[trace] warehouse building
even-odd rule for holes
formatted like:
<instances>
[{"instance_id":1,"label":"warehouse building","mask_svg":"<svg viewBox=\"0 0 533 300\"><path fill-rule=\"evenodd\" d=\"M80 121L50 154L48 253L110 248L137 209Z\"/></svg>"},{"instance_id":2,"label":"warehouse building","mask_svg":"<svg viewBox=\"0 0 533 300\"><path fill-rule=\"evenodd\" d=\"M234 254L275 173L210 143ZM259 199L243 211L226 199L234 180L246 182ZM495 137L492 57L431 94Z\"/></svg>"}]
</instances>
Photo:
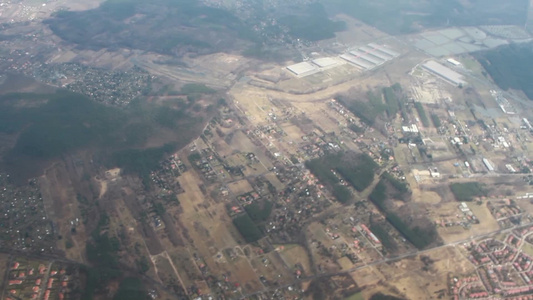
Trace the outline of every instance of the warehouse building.
<instances>
[{"instance_id":1,"label":"warehouse building","mask_svg":"<svg viewBox=\"0 0 533 300\"><path fill-rule=\"evenodd\" d=\"M378 50L375 50L370 54L384 61L387 61L392 59L394 58Z\"/></svg>"},{"instance_id":2,"label":"warehouse building","mask_svg":"<svg viewBox=\"0 0 533 300\"><path fill-rule=\"evenodd\" d=\"M458 61L452 58L448 58L450 59L446 59L448 60L446 61L454 66L459 67L457 66L461 66L461 63Z\"/></svg>"},{"instance_id":3,"label":"warehouse building","mask_svg":"<svg viewBox=\"0 0 533 300\"><path fill-rule=\"evenodd\" d=\"M363 46L359 48L359 50L364 52L366 53L370 53L376 51L376 49L366 46Z\"/></svg>"},{"instance_id":4,"label":"warehouse building","mask_svg":"<svg viewBox=\"0 0 533 300\"><path fill-rule=\"evenodd\" d=\"M340 63L335 59L330 57L322 57L324 58L319 58L312 61L314 64L321 68L331 68L336 66Z\"/></svg>"},{"instance_id":5,"label":"warehouse building","mask_svg":"<svg viewBox=\"0 0 533 300\"><path fill-rule=\"evenodd\" d=\"M319 69L314 65L308 62L302 62L300 63L288 66L287 69L299 77L304 77L315 73L319 71Z\"/></svg>"},{"instance_id":6,"label":"warehouse building","mask_svg":"<svg viewBox=\"0 0 533 300\"><path fill-rule=\"evenodd\" d=\"M384 61L372 56L371 54L366 54L360 57L361 58L375 65L381 65Z\"/></svg>"},{"instance_id":7,"label":"warehouse building","mask_svg":"<svg viewBox=\"0 0 533 300\"><path fill-rule=\"evenodd\" d=\"M482 160L485 166L488 170L492 172L496 170L494 168L488 159L484 158Z\"/></svg>"},{"instance_id":8,"label":"warehouse building","mask_svg":"<svg viewBox=\"0 0 533 300\"><path fill-rule=\"evenodd\" d=\"M349 52L351 53L349 54L355 55L353 56L359 57L365 55L366 53L362 51L358 50L354 50Z\"/></svg>"},{"instance_id":9,"label":"warehouse building","mask_svg":"<svg viewBox=\"0 0 533 300\"><path fill-rule=\"evenodd\" d=\"M366 70L374 69L375 65L368 62L350 54L344 54L340 56L343 59L357 66Z\"/></svg>"},{"instance_id":10,"label":"warehouse building","mask_svg":"<svg viewBox=\"0 0 533 300\"><path fill-rule=\"evenodd\" d=\"M431 60L423 64L423 68L427 70L445 80L457 86L462 86L467 84L462 75L446 67L435 61Z\"/></svg>"},{"instance_id":11,"label":"warehouse building","mask_svg":"<svg viewBox=\"0 0 533 300\"><path fill-rule=\"evenodd\" d=\"M391 57L392 58L398 57L401 54L383 45L378 45L374 43L370 43L368 46L374 49L379 50L377 51L383 53L386 55Z\"/></svg>"},{"instance_id":12,"label":"warehouse building","mask_svg":"<svg viewBox=\"0 0 533 300\"><path fill-rule=\"evenodd\" d=\"M340 56L340 57L349 62L353 64L366 70L370 70L375 68L391 60L400 55L400 54L383 45L379 45L374 43L370 43L370 44L362 46L358 48Z\"/></svg>"}]
</instances>

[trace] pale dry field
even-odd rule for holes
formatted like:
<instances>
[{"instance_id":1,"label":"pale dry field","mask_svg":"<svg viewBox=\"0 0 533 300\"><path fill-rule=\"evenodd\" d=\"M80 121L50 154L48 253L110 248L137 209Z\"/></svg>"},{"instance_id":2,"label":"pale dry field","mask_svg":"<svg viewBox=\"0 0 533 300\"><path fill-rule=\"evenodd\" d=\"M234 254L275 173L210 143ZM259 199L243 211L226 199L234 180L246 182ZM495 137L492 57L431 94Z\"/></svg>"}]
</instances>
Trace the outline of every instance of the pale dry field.
<instances>
[{"instance_id":1,"label":"pale dry field","mask_svg":"<svg viewBox=\"0 0 533 300\"><path fill-rule=\"evenodd\" d=\"M290 269L286 266L284 262L275 251L252 259L251 258L250 262L253 268L256 272L256 274L260 274L264 276L267 280L272 281L277 281L281 283L290 284L293 280L293 275Z\"/></svg>"},{"instance_id":2,"label":"pale dry field","mask_svg":"<svg viewBox=\"0 0 533 300\"><path fill-rule=\"evenodd\" d=\"M203 260L210 269L213 274L220 276L228 271L232 273L231 279L241 283L246 292L251 292L255 291L262 286L262 285L253 271L250 264L246 258L240 258L235 261L223 263L216 257L222 249L232 248L237 245L236 236L241 240L240 235L233 226L231 218L227 215L224 202L216 203L209 197L203 194L198 185L201 182L195 172L187 171L178 178L180 184L186 192L178 196L183 212L180 216L180 222L194 242L196 252ZM238 188L251 188L247 181L241 181L236 183ZM187 266L176 266L179 270ZM192 259L191 252L188 259Z\"/></svg>"},{"instance_id":3,"label":"pale dry field","mask_svg":"<svg viewBox=\"0 0 533 300\"><path fill-rule=\"evenodd\" d=\"M376 292L380 292L394 294L408 299L421 300L438 299L438 291L447 289L447 280L449 274L463 274L473 272L475 269L469 261L463 256L459 250L454 247L447 247L434 250L426 254L433 262L429 265L427 270L423 269L424 265L419 257L408 258L391 264L382 264L376 267L366 268L352 273L352 276L359 286L368 286L362 292L366 299Z\"/></svg>"},{"instance_id":4,"label":"pale dry field","mask_svg":"<svg viewBox=\"0 0 533 300\"><path fill-rule=\"evenodd\" d=\"M249 182L247 180L243 179L243 180L238 181L228 184L228 187L232 193L236 196L244 194L253 191L253 189Z\"/></svg>"},{"instance_id":5,"label":"pale dry field","mask_svg":"<svg viewBox=\"0 0 533 300\"><path fill-rule=\"evenodd\" d=\"M265 175L265 178L279 191L283 190L286 186L285 184L280 181L279 180L275 174L275 173L272 173L272 172Z\"/></svg>"},{"instance_id":6,"label":"pale dry field","mask_svg":"<svg viewBox=\"0 0 533 300\"><path fill-rule=\"evenodd\" d=\"M421 190L415 186L411 185L412 189L412 198L411 196L412 201L426 204L431 205L435 205L441 202L441 197L435 192L431 191Z\"/></svg>"},{"instance_id":7,"label":"pale dry field","mask_svg":"<svg viewBox=\"0 0 533 300\"><path fill-rule=\"evenodd\" d=\"M376 268L376 267L373 266L371 267L364 268L354 272L350 273L350 275L357 284L362 287L365 286L372 286L385 279L382 275Z\"/></svg>"},{"instance_id":8,"label":"pale dry field","mask_svg":"<svg viewBox=\"0 0 533 300\"><path fill-rule=\"evenodd\" d=\"M488 233L500 229L497 223L486 206L486 203L480 206L472 202L468 202L468 206L481 223L477 224L472 224L470 228L466 229L461 226L447 227L438 227L438 231L445 243L451 243L466 239L471 237ZM435 212L440 214L454 216L457 214L462 217L462 212L457 207L460 202L452 202L441 205Z\"/></svg>"},{"instance_id":9,"label":"pale dry field","mask_svg":"<svg viewBox=\"0 0 533 300\"><path fill-rule=\"evenodd\" d=\"M70 223L76 219L82 220L73 184L66 166L62 163L57 163L46 170L44 175L39 178L39 182L41 190L44 205L47 217L55 222L55 228L61 236L66 238L57 241L56 246L57 248L65 251L66 257L75 261L84 262L86 234L84 224L80 221L76 229L76 234L71 233L72 227ZM65 239L70 238L74 245L71 249L66 249Z\"/></svg>"},{"instance_id":10,"label":"pale dry field","mask_svg":"<svg viewBox=\"0 0 533 300\"><path fill-rule=\"evenodd\" d=\"M303 247L295 244L296 245L284 245L284 249L279 251L282 258L285 262L287 266L291 267L297 264L301 264L304 269L303 273L308 276L312 274L312 272L309 258L307 253Z\"/></svg>"}]
</instances>

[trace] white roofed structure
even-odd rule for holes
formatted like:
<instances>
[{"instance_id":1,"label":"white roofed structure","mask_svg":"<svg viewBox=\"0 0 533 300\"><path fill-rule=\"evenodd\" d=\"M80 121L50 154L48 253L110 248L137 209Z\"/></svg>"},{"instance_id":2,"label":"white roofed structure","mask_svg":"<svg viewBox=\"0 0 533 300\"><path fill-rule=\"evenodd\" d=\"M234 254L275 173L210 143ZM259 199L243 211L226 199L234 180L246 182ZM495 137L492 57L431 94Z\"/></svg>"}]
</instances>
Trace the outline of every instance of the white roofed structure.
<instances>
[{"instance_id":1,"label":"white roofed structure","mask_svg":"<svg viewBox=\"0 0 533 300\"><path fill-rule=\"evenodd\" d=\"M456 72L451 69L446 67L435 61L432 60L427 62L422 65L425 69L447 81L457 86L466 84L467 83L464 79L463 75Z\"/></svg>"},{"instance_id":2,"label":"white roofed structure","mask_svg":"<svg viewBox=\"0 0 533 300\"><path fill-rule=\"evenodd\" d=\"M314 64L322 68L326 68L335 66L339 64L339 62L333 58L329 57L322 57L324 58L319 58L312 61Z\"/></svg>"},{"instance_id":3,"label":"white roofed structure","mask_svg":"<svg viewBox=\"0 0 533 300\"><path fill-rule=\"evenodd\" d=\"M366 53L370 53L374 51L375 51L375 49L367 46L363 46L358 49Z\"/></svg>"},{"instance_id":4,"label":"white roofed structure","mask_svg":"<svg viewBox=\"0 0 533 300\"><path fill-rule=\"evenodd\" d=\"M365 55L366 53L362 51L358 50L354 50L349 52L351 53L349 54L355 55L353 56L359 57Z\"/></svg>"},{"instance_id":5,"label":"white roofed structure","mask_svg":"<svg viewBox=\"0 0 533 300\"><path fill-rule=\"evenodd\" d=\"M384 61L377 59L379 58L373 57L373 56L369 54L366 54L360 57L361 58L373 64L378 65L382 64L383 62Z\"/></svg>"},{"instance_id":6,"label":"white roofed structure","mask_svg":"<svg viewBox=\"0 0 533 300\"><path fill-rule=\"evenodd\" d=\"M380 46L378 45L376 49L379 51L384 53L388 55L393 57L397 57L400 56L400 53L396 52L389 48L385 46Z\"/></svg>"},{"instance_id":7,"label":"white roofed structure","mask_svg":"<svg viewBox=\"0 0 533 300\"><path fill-rule=\"evenodd\" d=\"M487 169L492 172L492 171L496 170L494 168L488 159L484 158L482 160Z\"/></svg>"},{"instance_id":8,"label":"white roofed structure","mask_svg":"<svg viewBox=\"0 0 533 300\"><path fill-rule=\"evenodd\" d=\"M390 59L394 58L380 51L376 50L371 53L371 55L372 55L385 61L392 60Z\"/></svg>"},{"instance_id":9,"label":"white roofed structure","mask_svg":"<svg viewBox=\"0 0 533 300\"><path fill-rule=\"evenodd\" d=\"M302 62L300 63L288 66L287 69L293 73L298 76L305 76L313 74L319 71L319 69L314 65L308 62Z\"/></svg>"},{"instance_id":10,"label":"white roofed structure","mask_svg":"<svg viewBox=\"0 0 533 300\"><path fill-rule=\"evenodd\" d=\"M448 62L453 65L456 66L460 66L461 64L460 62L452 58L448 58L450 59L447 59L447 63Z\"/></svg>"},{"instance_id":11,"label":"white roofed structure","mask_svg":"<svg viewBox=\"0 0 533 300\"><path fill-rule=\"evenodd\" d=\"M340 56L340 57L351 63L356 65L364 69L369 70L375 67L375 65L371 64L371 63L354 56L349 54L344 54Z\"/></svg>"}]
</instances>

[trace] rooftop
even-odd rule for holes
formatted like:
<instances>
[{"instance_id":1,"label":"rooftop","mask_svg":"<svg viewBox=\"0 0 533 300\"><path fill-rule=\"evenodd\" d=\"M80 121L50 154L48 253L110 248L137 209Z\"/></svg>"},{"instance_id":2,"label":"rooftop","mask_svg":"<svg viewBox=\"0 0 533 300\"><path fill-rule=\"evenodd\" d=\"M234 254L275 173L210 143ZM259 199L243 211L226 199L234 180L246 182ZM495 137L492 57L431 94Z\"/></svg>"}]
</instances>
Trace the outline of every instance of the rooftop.
<instances>
[{"instance_id":1,"label":"rooftop","mask_svg":"<svg viewBox=\"0 0 533 300\"><path fill-rule=\"evenodd\" d=\"M331 67L337 65L339 62L336 60L330 57L322 57L324 58L320 58L313 60L313 63L320 67L324 68L327 67Z\"/></svg>"},{"instance_id":2,"label":"rooftop","mask_svg":"<svg viewBox=\"0 0 533 300\"><path fill-rule=\"evenodd\" d=\"M452 83L458 85L462 84L466 84L466 81L464 81L464 77L460 74L446 67L435 61L431 60L423 64L423 67L428 70L435 74Z\"/></svg>"},{"instance_id":3,"label":"rooftop","mask_svg":"<svg viewBox=\"0 0 533 300\"><path fill-rule=\"evenodd\" d=\"M318 68L317 68L312 64L308 62L302 62L292 65L288 66L287 69L297 75L307 75L312 73L318 71Z\"/></svg>"}]
</instances>

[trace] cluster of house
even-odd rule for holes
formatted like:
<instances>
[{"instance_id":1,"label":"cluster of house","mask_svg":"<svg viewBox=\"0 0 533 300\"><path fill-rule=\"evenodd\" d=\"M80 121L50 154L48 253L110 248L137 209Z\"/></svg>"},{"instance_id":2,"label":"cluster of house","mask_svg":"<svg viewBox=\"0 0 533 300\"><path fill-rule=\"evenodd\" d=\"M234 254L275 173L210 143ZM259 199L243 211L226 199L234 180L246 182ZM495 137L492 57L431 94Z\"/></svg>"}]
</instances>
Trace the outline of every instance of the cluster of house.
<instances>
[{"instance_id":1,"label":"cluster of house","mask_svg":"<svg viewBox=\"0 0 533 300\"><path fill-rule=\"evenodd\" d=\"M10 271L8 283L9 289L8 294L5 299L7 300L26 299L36 299L49 300L52 294L57 295L57 299L61 300L65 299L65 292L68 286L69 277L66 273L66 269L56 270L49 270L45 265L40 264L37 270L31 267L24 267L18 262L14 262ZM53 283L60 282L57 284Z\"/></svg>"}]
</instances>

